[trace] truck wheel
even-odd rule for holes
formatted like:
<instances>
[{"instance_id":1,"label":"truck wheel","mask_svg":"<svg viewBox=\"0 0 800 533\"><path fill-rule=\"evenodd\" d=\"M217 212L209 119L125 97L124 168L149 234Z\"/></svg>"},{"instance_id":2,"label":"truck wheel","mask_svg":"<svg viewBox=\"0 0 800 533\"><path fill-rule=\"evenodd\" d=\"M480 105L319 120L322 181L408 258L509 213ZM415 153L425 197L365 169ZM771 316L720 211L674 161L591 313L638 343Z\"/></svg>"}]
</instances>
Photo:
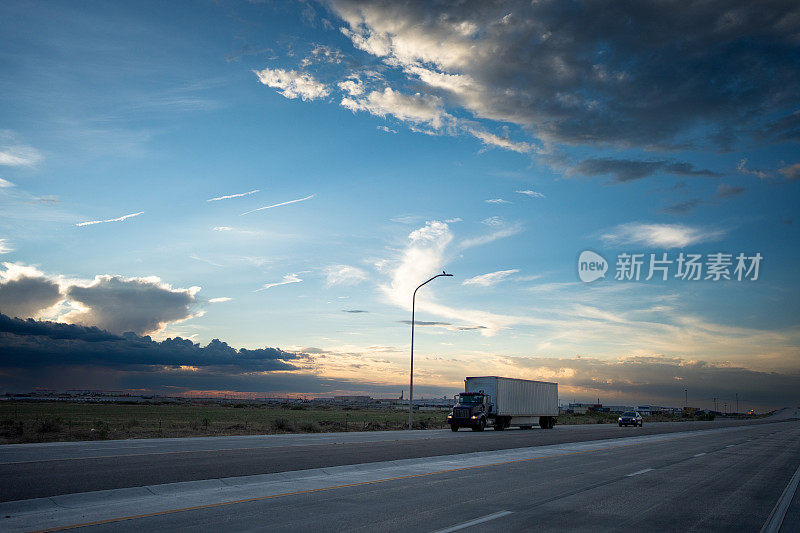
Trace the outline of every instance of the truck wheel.
<instances>
[{"instance_id":1,"label":"truck wheel","mask_svg":"<svg viewBox=\"0 0 800 533\"><path fill-rule=\"evenodd\" d=\"M473 431L484 431L486 424L486 423L485 419L481 418L477 425L472 428Z\"/></svg>"},{"instance_id":2,"label":"truck wheel","mask_svg":"<svg viewBox=\"0 0 800 533\"><path fill-rule=\"evenodd\" d=\"M450 429L451 427L451 431L456 432L458 431L459 427L458 425L452 424L451 423Z\"/></svg>"},{"instance_id":3,"label":"truck wheel","mask_svg":"<svg viewBox=\"0 0 800 533\"><path fill-rule=\"evenodd\" d=\"M494 428L495 431L501 431L505 429L505 426L504 421L500 420L502 421L496 421Z\"/></svg>"},{"instance_id":4,"label":"truck wheel","mask_svg":"<svg viewBox=\"0 0 800 533\"><path fill-rule=\"evenodd\" d=\"M623 424L621 423L619 423L619 427L623 427Z\"/></svg>"}]
</instances>

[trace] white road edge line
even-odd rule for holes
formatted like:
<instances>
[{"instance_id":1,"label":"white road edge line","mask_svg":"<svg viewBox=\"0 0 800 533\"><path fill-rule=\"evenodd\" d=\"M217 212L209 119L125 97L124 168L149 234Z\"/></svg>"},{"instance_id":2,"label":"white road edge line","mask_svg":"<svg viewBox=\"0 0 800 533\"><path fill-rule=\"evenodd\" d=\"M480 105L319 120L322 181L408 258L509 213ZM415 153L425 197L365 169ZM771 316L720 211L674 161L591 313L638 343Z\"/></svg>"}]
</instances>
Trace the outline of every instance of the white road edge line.
<instances>
[{"instance_id":1,"label":"white road edge line","mask_svg":"<svg viewBox=\"0 0 800 533\"><path fill-rule=\"evenodd\" d=\"M438 530L434 533L448 533L460 530L496 519L511 514L513 512L505 510L466 522L444 529Z\"/></svg>"},{"instance_id":2,"label":"white road edge line","mask_svg":"<svg viewBox=\"0 0 800 533\"><path fill-rule=\"evenodd\" d=\"M784 519L798 486L800 483L800 465L796 470L764 525L761 530L761 533L779 533Z\"/></svg>"},{"instance_id":3,"label":"white road edge line","mask_svg":"<svg viewBox=\"0 0 800 533\"><path fill-rule=\"evenodd\" d=\"M626 475L626 477L630 477L642 474L653 470L653 468L649 468L634 472Z\"/></svg>"},{"instance_id":4,"label":"white road edge line","mask_svg":"<svg viewBox=\"0 0 800 533\"><path fill-rule=\"evenodd\" d=\"M736 445L732 444L728 444L730 445L726 445L726 448L734 447Z\"/></svg>"},{"instance_id":5,"label":"white road edge line","mask_svg":"<svg viewBox=\"0 0 800 533\"><path fill-rule=\"evenodd\" d=\"M706 452L703 452L701 453L696 454L692 457L700 457L706 455Z\"/></svg>"}]
</instances>

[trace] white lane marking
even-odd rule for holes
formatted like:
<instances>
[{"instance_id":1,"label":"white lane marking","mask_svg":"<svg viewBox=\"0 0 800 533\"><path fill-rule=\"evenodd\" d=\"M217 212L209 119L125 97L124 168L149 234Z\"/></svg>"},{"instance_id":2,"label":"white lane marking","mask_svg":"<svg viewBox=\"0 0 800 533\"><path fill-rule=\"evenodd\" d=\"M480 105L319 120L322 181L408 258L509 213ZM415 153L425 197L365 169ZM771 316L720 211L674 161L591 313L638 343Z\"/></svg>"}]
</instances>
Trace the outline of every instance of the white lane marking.
<instances>
[{"instance_id":1,"label":"white lane marking","mask_svg":"<svg viewBox=\"0 0 800 533\"><path fill-rule=\"evenodd\" d=\"M633 473L627 474L626 477L630 477L642 474L653 470L653 468L648 468Z\"/></svg>"},{"instance_id":2,"label":"white lane marking","mask_svg":"<svg viewBox=\"0 0 800 533\"><path fill-rule=\"evenodd\" d=\"M456 531L493 520L513 513L507 510L495 513L450 527L445 529L438 530L434 533L448 533Z\"/></svg>"},{"instance_id":3,"label":"white lane marking","mask_svg":"<svg viewBox=\"0 0 800 533\"><path fill-rule=\"evenodd\" d=\"M692 457L698 457L706 455L706 452L703 452L701 453L696 454Z\"/></svg>"},{"instance_id":4,"label":"white lane marking","mask_svg":"<svg viewBox=\"0 0 800 533\"><path fill-rule=\"evenodd\" d=\"M767 520L761 530L761 533L778 533L781 529L782 524L791 502L800 483L800 465L798 467L782 494Z\"/></svg>"},{"instance_id":5,"label":"white lane marking","mask_svg":"<svg viewBox=\"0 0 800 533\"><path fill-rule=\"evenodd\" d=\"M736 445L732 444L728 444L730 445L726 445L726 448L734 447Z\"/></svg>"}]
</instances>

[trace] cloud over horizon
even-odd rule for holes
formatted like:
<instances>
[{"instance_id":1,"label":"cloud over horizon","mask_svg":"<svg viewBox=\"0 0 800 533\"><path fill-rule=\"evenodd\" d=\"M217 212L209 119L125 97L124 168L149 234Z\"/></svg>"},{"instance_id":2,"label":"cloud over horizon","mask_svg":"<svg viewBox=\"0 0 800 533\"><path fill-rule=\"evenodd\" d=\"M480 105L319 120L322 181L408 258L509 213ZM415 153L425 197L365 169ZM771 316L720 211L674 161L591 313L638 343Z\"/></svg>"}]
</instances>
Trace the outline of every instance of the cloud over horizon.
<instances>
[{"instance_id":1,"label":"cloud over horizon","mask_svg":"<svg viewBox=\"0 0 800 533\"><path fill-rule=\"evenodd\" d=\"M63 322L99 327L114 333L133 332L139 334L155 333L161 330L168 324L183 321L193 317L193 309L200 286L186 289L175 289L156 276L127 278L119 275L98 275L92 280L65 279L61 276L49 276L35 268L14 263L2 263L6 271L0 271L0 313L23 318L35 318L46 312L48 317L53 317Z\"/></svg>"},{"instance_id":2,"label":"cloud over horizon","mask_svg":"<svg viewBox=\"0 0 800 533\"><path fill-rule=\"evenodd\" d=\"M143 389L169 395L184 394L196 389L246 395L255 391L276 391L312 394L323 394L341 390L379 395L394 394L405 385L406 368L392 368L385 381L377 382L361 374L333 377L313 373L314 358L361 362L385 365L376 355L395 352L393 348L375 346L373 355L309 348L287 351L278 348L236 349L215 338L204 346L178 337L159 342L131 333L117 335L95 327L31 320L13 319L0 313L0 349L5 355L0 362L0 387L18 392L27 392L35 387L57 389L110 387ZM743 406L775 408L796 403L800 373L761 372L736 366L661 355L634 355L608 359L592 357L502 356L486 353L473 363L466 359L436 379L441 385L420 384L420 390L439 395L459 391L463 365L478 364L479 370L493 368L502 375L513 375L526 379L558 381L560 398L588 401L599 397L605 405L653 403L681 406L683 388L690 388L690 405L710 407L712 396L730 403L737 392ZM418 325L452 327L448 322L421 321Z\"/></svg>"}]
</instances>

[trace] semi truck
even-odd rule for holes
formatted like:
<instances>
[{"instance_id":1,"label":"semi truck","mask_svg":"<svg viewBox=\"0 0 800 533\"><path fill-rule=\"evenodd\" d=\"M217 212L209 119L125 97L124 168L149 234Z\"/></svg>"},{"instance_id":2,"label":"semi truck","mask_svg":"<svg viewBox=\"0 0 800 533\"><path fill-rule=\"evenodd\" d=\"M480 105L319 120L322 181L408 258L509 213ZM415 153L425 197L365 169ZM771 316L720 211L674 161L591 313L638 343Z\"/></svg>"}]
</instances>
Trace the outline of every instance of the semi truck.
<instances>
[{"instance_id":1,"label":"semi truck","mask_svg":"<svg viewBox=\"0 0 800 533\"><path fill-rule=\"evenodd\" d=\"M465 392L455 395L455 405L446 419L452 431L468 427L475 431L483 431L487 426L499 431L514 426L524 429L530 429L537 424L543 429L550 429L554 427L558 413L558 383L491 376L467 377L465 381Z\"/></svg>"}]
</instances>

